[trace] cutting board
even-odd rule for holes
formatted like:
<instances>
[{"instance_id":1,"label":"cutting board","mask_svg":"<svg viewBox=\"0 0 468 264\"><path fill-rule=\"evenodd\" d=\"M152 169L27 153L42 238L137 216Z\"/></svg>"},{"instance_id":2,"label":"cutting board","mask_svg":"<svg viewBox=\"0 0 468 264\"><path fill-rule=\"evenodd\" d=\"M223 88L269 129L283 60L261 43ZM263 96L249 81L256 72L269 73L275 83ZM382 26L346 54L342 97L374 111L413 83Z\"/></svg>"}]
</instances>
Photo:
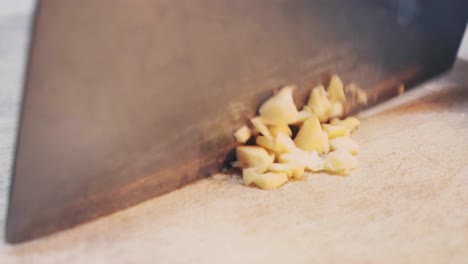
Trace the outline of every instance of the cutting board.
<instances>
[{"instance_id":1,"label":"cutting board","mask_svg":"<svg viewBox=\"0 0 468 264\"><path fill-rule=\"evenodd\" d=\"M308 174L305 181L289 183L275 192L243 187L239 175L220 174L128 209L61 233L16 246L1 246L0 259L13 262L33 263L103 263L111 261L117 263L356 263L466 263L468 254L468 62L458 62L455 70L449 74L425 84L388 103L361 115L363 125L353 136L361 146L360 167L347 177L333 176L322 174Z\"/></svg>"},{"instance_id":2,"label":"cutting board","mask_svg":"<svg viewBox=\"0 0 468 264\"><path fill-rule=\"evenodd\" d=\"M141 0L134 3L124 0L78 1L50 0L39 1L32 31L13 169L6 232L7 242L17 243L53 233L137 204L218 172L236 145L231 133L252 117L259 103L272 94L272 89L291 83L297 84L295 102L302 105L311 88L325 80L328 74L337 72L346 83L353 81L368 92L369 106L396 94L401 84L409 88L450 68L453 64L467 19L468 2L464 0L445 1L343 0L310 1L306 0L282 0L269 2L242 0L211 0L199 1Z\"/></svg>"}]
</instances>

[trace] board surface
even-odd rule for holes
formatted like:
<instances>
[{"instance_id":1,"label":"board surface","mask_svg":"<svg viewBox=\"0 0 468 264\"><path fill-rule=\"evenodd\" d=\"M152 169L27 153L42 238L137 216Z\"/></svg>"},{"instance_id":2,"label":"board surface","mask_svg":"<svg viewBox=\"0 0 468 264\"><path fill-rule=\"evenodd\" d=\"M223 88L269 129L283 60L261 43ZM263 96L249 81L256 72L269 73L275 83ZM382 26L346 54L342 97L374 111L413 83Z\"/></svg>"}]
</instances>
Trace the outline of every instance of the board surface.
<instances>
[{"instance_id":1,"label":"board surface","mask_svg":"<svg viewBox=\"0 0 468 264\"><path fill-rule=\"evenodd\" d=\"M217 175L130 208L66 231L18 245L0 245L0 259L5 263L104 263L111 259L116 263L151 263L155 261L167 263L427 263L465 263L468 258L468 191L468 162L468 63L463 67L458 67L449 75L418 87L385 106L385 110L362 119L361 128L351 136L362 146L358 159L361 166L347 177L338 177L325 174L307 174L305 181L289 183L275 192L243 187L240 176L228 175Z\"/></svg>"},{"instance_id":2,"label":"board surface","mask_svg":"<svg viewBox=\"0 0 468 264\"><path fill-rule=\"evenodd\" d=\"M18 242L48 234L138 203L212 174L219 169L226 155L234 146L231 134L274 88L293 82L299 85L297 103L305 99L306 93L328 73L337 72L347 81L355 80L369 92L373 104L395 93L400 83L410 86L446 70L452 65L466 23L468 2L464 1L352 1L337 0L331 1L233 1L205 0L198 3L191 1L142 0L134 1L51 0L39 2L32 38L8 215L6 237L9 242Z\"/></svg>"}]
</instances>

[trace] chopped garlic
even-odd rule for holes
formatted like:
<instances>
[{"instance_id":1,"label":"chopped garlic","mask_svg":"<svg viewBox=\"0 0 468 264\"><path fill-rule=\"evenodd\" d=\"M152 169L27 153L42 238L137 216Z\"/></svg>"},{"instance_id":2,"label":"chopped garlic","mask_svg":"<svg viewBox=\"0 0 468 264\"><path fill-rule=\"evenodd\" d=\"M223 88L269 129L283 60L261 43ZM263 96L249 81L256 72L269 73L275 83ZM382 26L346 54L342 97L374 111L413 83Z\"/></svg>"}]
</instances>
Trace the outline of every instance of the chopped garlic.
<instances>
[{"instance_id":1,"label":"chopped garlic","mask_svg":"<svg viewBox=\"0 0 468 264\"><path fill-rule=\"evenodd\" d=\"M238 146L236 149L237 160L238 160L243 168L256 168L258 171L263 172L267 170L269 166L273 163L275 157L274 154L269 154L264 148L257 146Z\"/></svg>"},{"instance_id":2,"label":"chopped garlic","mask_svg":"<svg viewBox=\"0 0 468 264\"><path fill-rule=\"evenodd\" d=\"M304 178L305 170L305 166L300 166L302 167L296 167L293 171L292 179L297 180L302 180Z\"/></svg>"},{"instance_id":3,"label":"chopped garlic","mask_svg":"<svg viewBox=\"0 0 468 264\"><path fill-rule=\"evenodd\" d=\"M356 97L357 90L358 88L357 84L352 82L352 83L347 84L344 88L345 94L353 99Z\"/></svg>"},{"instance_id":4,"label":"chopped garlic","mask_svg":"<svg viewBox=\"0 0 468 264\"><path fill-rule=\"evenodd\" d=\"M345 87L345 94L349 96L350 98L348 99L352 102L356 102L359 104L363 105L367 105L368 98L366 93L363 89L359 87L354 83L351 83L346 86Z\"/></svg>"},{"instance_id":5,"label":"chopped garlic","mask_svg":"<svg viewBox=\"0 0 468 264\"><path fill-rule=\"evenodd\" d=\"M281 132L279 132L275 138L273 140L269 139L264 136L258 136L256 140L257 145L261 146L277 154L279 154L291 151L296 148L296 147L293 140L288 136Z\"/></svg>"},{"instance_id":6,"label":"chopped garlic","mask_svg":"<svg viewBox=\"0 0 468 264\"><path fill-rule=\"evenodd\" d=\"M251 137L251 131L246 125L242 126L242 127L235 131L234 135L235 139L239 142L244 143Z\"/></svg>"},{"instance_id":7,"label":"chopped garlic","mask_svg":"<svg viewBox=\"0 0 468 264\"><path fill-rule=\"evenodd\" d=\"M303 178L305 171L305 166L299 164L289 163L274 163L269 167L268 171L276 173L282 173L286 174L289 178L291 178L295 180L300 180Z\"/></svg>"},{"instance_id":8,"label":"chopped garlic","mask_svg":"<svg viewBox=\"0 0 468 264\"><path fill-rule=\"evenodd\" d=\"M265 124L272 125L277 125L290 124L294 123L297 119L298 112L292 96L293 86L285 86L279 91L266 101L263 104L259 109L260 118L264 121Z\"/></svg>"},{"instance_id":9,"label":"chopped garlic","mask_svg":"<svg viewBox=\"0 0 468 264\"><path fill-rule=\"evenodd\" d=\"M292 163L272 163L268 169L268 171L276 173L283 173L287 175L289 179L290 178L291 178L293 174L293 171L295 167Z\"/></svg>"},{"instance_id":10,"label":"chopped garlic","mask_svg":"<svg viewBox=\"0 0 468 264\"><path fill-rule=\"evenodd\" d=\"M303 124L294 140L294 142L298 148L308 151L312 151L313 150L319 153L323 153L325 148L325 143L322 136L322 129L319 120L314 114L313 116L306 120Z\"/></svg>"},{"instance_id":11,"label":"chopped garlic","mask_svg":"<svg viewBox=\"0 0 468 264\"><path fill-rule=\"evenodd\" d=\"M304 166L307 170L312 171L319 171L323 169L323 161L317 153L316 151L305 151L298 148L292 151L278 156L278 161L282 163L291 164L295 167L299 167Z\"/></svg>"},{"instance_id":12,"label":"chopped garlic","mask_svg":"<svg viewBox=\"0 0 468 264\"><path fill-rule=\"evenodd\" d=\"M247 186L254 185L262 189L267 190L271 190L276 189L281 186L288 181L288 177L283 173L260 173L254 169L244 169L243 174L244 184Z\"/></svg>"},{"instance_id":13,"label":"chopped garlic","mask_svg":"<svg viewBox=\"0 0 468 264\"><path fill-rule=\"evenodd\" d=\"M348 117L343 120L336 119L332 119L330 123L330 124L335 125L341 125L346 127L351 131L352 131L358 128L360 124L360 122L357 118L353 117Z\"/></svg>"},{"instance_id":14,"label":"chopped garlic","mask_svg":"<svg viewBox=\"0 0 468 264\"><path fill-rule=\"evenodd\" d=\"M342 103L340 102L331 102L331 105L329 111L329 118L336 118L342 116L344 113L344 108Z\"/></svg>"},{"instance_id":15,"label":"chopped garlic","mask_svg":"<svg viewBox=\"0 0 468 264\"><path fill-rule=\"evenodd\" d=\"M273 139L273 137L267 127L259 117L255 117L251 119L250 120L255 129L261 134L270 139Z\"/></svg>"},{"instance_id":16,"label":"chopped garlic","mask_svg":"<svg viewBox=\"0 0 468 264\"><path fill-rule=\"evenodd\" d=\"M287 124L284 124L280 125L271 125L269 129L272 135L275 136L279 133L277 132L281 132L285 134L290 137L292 136L292 132L290 128Z\"/></svg>"},{"instance_id":17,"label":"chopped garlic","mask_svg":"<svg viewBox=\"0 0 468 264\"><path fill-rule=\"evenodd\" d=\"M327 156L325 160L324 166L325 170L339 174L346 175L348 175L350 170L356 168L357 168L358 164L357 160L353 155L346 151L342 150L338 150L336 151L330 152Z\"/></svg>"},{"instance_id":18,"label":"chopped garlic","mask_svg":"<svg viewBox=\"0 0 468 264\"><path fill-rule=\"evenodd\" d=\"M241 146L236 149L237 161L232 164L243 169L244 184L270 190L278 188L289 180L302 180L306 171L314 172L326 171L338 174L347 175L350 170L357 167L357 161L353 154L357 154L359 150L358 144L348 137L350 133L360 126L359 120L353 117L348 117L343 120L337 119L345 115L345 108L355 103L366 104L367 98L366 93L354 84L349 84L344 91L342 82L337 75L333 75L327 90L322 86L318 86L312 89L306 105L298 112L292 96L293 86L284 87L265 102L259 109L259 116L250 120L256 132L256 146ZM252 133L247 126L243 126L233 134L237 141L245 143L250 137ZM299 130L293 141L292 133L290 125L299 125ZM351 101L346 102L347 95ZM325 123L331 119L330 123Z\"/></svg>"},{"instance_id":19,"label":"chopped garlic","mask_svg":"<svg viewBox=\"0 0 468 264\"><path fill-rule=\"evenodd\" d=\"M330 146L332 151L337 150L343 150L355 155L359 152L359 147L357 143L349 137L339 137L332 139L330 142Z\"/></svg>"},{"instance_id":20,"label":"chopped garlic","mask_svg":"<svg viewBox=\"0 0 468 264\"><path fill-rule=\"evenodd\" d=\"M343 87L343 84L341 80L338 76L337 74L332 75L332 76L327 90L330 101L342 102L346 102L346 98Z\"/></svg>"},{"instance_id":21,"label":"chopped garlic","mask_svg":"<svg viewBox=\"0 0 468 264\"><path fill-rule=\"evenodd\" d=\"M340 124L324 124L322 125L323 131L325 131L327 134L329 139L332 139L337 137L348 136L352 130L347 127L347 126Z\"/></svg>"},{"instance_id":22,"label":"chopped garlic","mask_svg":"<svg viewBox=\"0 0 468 264\"><path fill-rule=\"evenodd\" d=\"M329 140L328 135L325 131L322 131L323 148L322 150L323 150L322 154L325 154L329 152L330 150L330 144Z\"/></svg>"},{"instance_id":23,"label":"chopped garlic","mask_svg":"<svg viewBox=\"0 0 468 264\"><path fill-rule=\"evenodd\" d=\"M307 105L309 108L305 108L307 111L307 109L311 109L315 114L321 122L326 122L329 118L329 114L331 105L324 87L320 85L312 89L310 96L308 100Z\"/></svg>"},{"instance_id":24,"label":"chopped garlic","mask_svg":"<svg viewBox=\"0 0 468 264\"><path fill-rule=\"evenodd\" d=\"M302 124L302 123L313 115L313 111L310 107L304 106L303 110L299 111L298 114L296 121L292 124Z\"/></svg>"},{"instance_id":25,"label":"chopped garlic","mask_svg":"<svg viewBox=\"0 0 468 264\"><path fill-rule=\"evenodd\" d=\"M256 168L247 168L242 170L242 174L244 183L244 185L249 186L253 183L257 176L259 172L258 173Z\"/></svg>"},{"instance_id":26,"label":"chopped garlic","mask_svg":"<svg viewBox=\"0 0 468 264\"><path fill-rule=\"evenodd\" d=\"M356 99L357 103L361 104L362 105L367 105L368 100L366 92L362 89L361 88L357 88L356 91Z\"/></svg>"}]
</instances>

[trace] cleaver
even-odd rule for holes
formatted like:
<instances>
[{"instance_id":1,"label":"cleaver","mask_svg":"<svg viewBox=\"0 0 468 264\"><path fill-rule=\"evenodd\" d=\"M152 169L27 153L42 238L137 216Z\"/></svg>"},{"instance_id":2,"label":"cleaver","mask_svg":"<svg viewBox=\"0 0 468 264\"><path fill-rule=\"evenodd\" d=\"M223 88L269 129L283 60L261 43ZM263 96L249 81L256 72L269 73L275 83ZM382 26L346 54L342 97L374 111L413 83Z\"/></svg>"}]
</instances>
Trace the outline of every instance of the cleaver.
<instances>
[{"instance_id":1,"label":"cleaver","mask_svg":"<svg viewBox=\"0 0 468 264\"><path fill-rule=\"evenodd\" d=\"M47 235L114 212L176 189L220 171L226 162L233 158L232 151L236 144L231 133L255 114L257 106L271 94L272 89L291 83L297 84L295 102L301 106L312 87L323 82L332 73L338 73L345 82L354 81L368 93L369 107L398 94L403 86L408 88L450 69L455 59L468 18L468 1L464 0L255 0L134 0L42 0L37 3L31 34L7 217L6 242L18 243Z\"/></svg>"}]
</instances>

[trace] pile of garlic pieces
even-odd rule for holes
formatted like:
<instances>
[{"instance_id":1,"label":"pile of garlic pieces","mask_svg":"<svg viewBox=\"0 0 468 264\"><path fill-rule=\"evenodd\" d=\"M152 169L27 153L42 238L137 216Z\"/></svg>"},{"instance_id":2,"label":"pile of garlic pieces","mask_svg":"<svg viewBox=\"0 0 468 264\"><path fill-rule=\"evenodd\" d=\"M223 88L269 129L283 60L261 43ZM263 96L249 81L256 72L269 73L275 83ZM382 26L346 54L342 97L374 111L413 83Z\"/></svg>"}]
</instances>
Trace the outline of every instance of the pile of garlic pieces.
<instances>
[{"instance_id":1,"label":"pile of garlic pieces","mask_svg":"<svg viewBox=\"0 0 468 264\"><path fill-rule=\"evenodd\" d=\"M344 104L350 91L353 98L347 98L361 104L367 104L367 98L364 91L352 85L343 88L343 83L337 75L332 75L327 91L322 85L312 88L307 104L303 106L302 110L298 111L293 99L294 86L285 86L263 103L259 109L259 116L250 119L252 129L245 125L238 129L234 134L237 141L245 144L254 134L256 145L243 145L236 148L237 161L233 162L233 166L242 168L243 179L245 186L255 186L261 189L272 190L281 186L290 180L302 180L306 171L311 172L325 171L337 175L348 175L351 170L356 168L358 164L355 156L359 151L358 144L350 138L350 134L358 128L360 124L359 120L354 117L341 118L344 114ZM293 139L292 126L298 126L299 130Z\"/></svg>"}]
</instances>

